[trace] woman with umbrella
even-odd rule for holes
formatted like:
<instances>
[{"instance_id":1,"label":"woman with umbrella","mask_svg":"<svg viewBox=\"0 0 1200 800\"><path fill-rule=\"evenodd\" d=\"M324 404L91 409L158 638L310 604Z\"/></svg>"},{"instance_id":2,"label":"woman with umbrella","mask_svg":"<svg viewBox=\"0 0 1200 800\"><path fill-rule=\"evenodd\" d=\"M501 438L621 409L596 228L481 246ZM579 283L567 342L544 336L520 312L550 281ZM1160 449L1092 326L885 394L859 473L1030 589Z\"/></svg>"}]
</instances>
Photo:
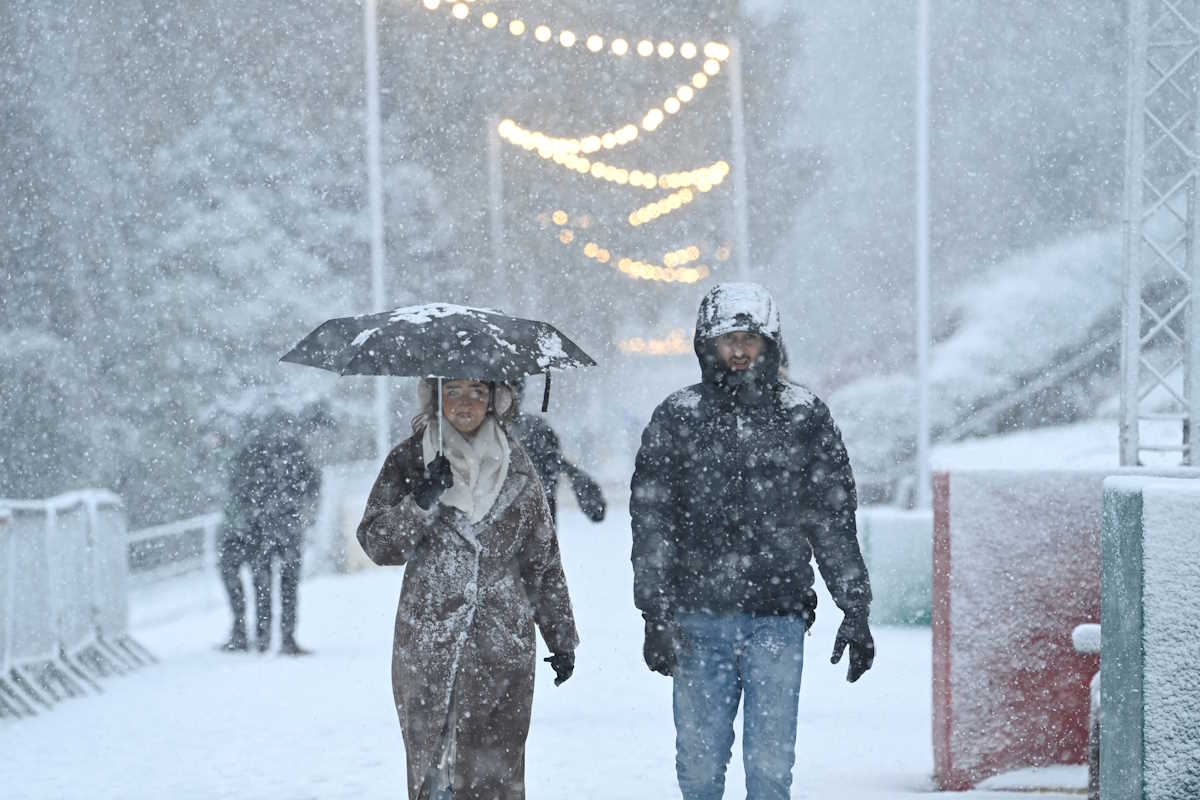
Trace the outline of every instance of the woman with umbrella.
<instances>
[{"instance_id":1,"label":"woman with umbrella","mask_svg":"<svg viewBox=\"0 0 1200 800\"><path fill-rule=\"evenodd\" d=\"M284 359L351 373L356 356L333 343L349 338L351 350L379 365L358 374L475 374L479 379L422 378L418 385L419 412L413 419L413 435L390 451L370 495L356 535L365 552L379 565L407 565L396 619L392 669L393 693L405 743L410 800L518 800L524 799L524 751L530 720L536 660L535 626L547 644L557 686L571 676L578 639L555 531L535 469L520 445L515 446L502 422L513 409L513 394L503 374L593 363L584 353L572 357L565 351L576 347L543 322L536 331L517 326L524 321L476 309L442 305L401 309L377 317L335 319L313 333Z\"/></svg>"},{"instance_id":2,"label":"woman with umbrella","mask_svg":"<svg viewBox=\"0 0 1200 800\"><path fill-rule=\"evenodd\" d=\"M418 384L422 411L414 419L414 435L391 451L372 490L357 536L365 552L379 565L407 565L396 622L392 674L393 692L405 742L410 800L524 799L524 750L530 719L536 658L535 623L546 642L558 685L571 676L578 640L556 538L536 472L522 449L513 445L501 422L512 406L512 393L504 383L452 379L442 384L441 415L436 412L437 381L425 379ZM439 430L444 450L437 451Z\"/></svg>"}]
</instances>

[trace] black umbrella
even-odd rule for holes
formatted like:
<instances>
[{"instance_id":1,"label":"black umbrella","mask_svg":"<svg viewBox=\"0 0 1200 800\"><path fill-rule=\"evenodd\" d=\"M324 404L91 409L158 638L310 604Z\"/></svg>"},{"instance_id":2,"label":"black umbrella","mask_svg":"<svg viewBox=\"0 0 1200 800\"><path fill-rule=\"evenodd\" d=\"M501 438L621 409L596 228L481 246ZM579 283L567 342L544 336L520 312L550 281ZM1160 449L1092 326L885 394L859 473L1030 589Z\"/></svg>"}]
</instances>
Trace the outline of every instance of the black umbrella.
<instances>
[{"instance_id":1,"label":"black umbrella","mask_svg":"<svg viewBox=\"0 0 1200 800\"><path fill-rule=\"evenodd\" d=\"M547 379L543 410L548 402L549 371L596 365L596 361L549 323L505 315L495 311L451 304L435 303L397 308L387 312L331 319L317 327L280 360L316 367L347 375L459 378L505 381L543 372Z\"/></svg>"}]
</instances>

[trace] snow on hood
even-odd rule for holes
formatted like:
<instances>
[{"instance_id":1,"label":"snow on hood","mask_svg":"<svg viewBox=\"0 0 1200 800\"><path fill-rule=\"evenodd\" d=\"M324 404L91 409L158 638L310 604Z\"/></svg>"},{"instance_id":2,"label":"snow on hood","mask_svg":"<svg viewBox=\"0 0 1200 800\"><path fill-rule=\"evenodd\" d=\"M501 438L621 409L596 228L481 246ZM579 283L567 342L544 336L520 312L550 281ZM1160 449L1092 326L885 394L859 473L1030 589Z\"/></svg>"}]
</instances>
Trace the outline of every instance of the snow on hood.
<instances>
[{"instance_id":1,"label":"snow on hood","mask_svg":"<svg viewBox=\"0 0 1200 800\"><path fill-rule=\"evenodd\" d=\"M778 307L767 289L759 284L734 282L715 285L702 299L698 311L695 336L697 343L734 331L749 331L769 339L781 348L783 344L780 316Z\"/></svg>"}]
</instances>

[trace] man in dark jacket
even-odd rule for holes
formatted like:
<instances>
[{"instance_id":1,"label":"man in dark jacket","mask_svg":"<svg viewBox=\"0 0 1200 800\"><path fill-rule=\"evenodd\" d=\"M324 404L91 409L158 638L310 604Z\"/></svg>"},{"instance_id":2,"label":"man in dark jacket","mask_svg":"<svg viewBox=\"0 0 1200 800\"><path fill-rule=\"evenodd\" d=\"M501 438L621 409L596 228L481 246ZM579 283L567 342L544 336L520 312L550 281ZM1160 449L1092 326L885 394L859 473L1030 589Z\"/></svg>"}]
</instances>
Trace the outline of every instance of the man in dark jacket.
<instances>
[{"instance_id":1,"label":"man in dark jacket","mask_svg":"<svg viewBox=\"0 0 1200 800\"><path fill-rule=\"evenodd\" d=\"M547 422L533 414L527 414L520 410L524 392L524 379L514 384L516 412L509 423L509 428L525 450L537 472L547 499L552 520L556 522L556 494L560 475L566 475L582 511L593 522L602 522L606 513L606 502L598 484L583 470L566 460L557 434Z\"/></svg>"},{"instance_id":2,"label":"man in dark jacket","mask_svg":"<svg viewBox=\"0 0 1200 800\"><path fill-rule=\"evenodd\" d=\"M789 797L805 633L813 621L816 604L811 556L844 618L834 643L833 663L850 647L849 681L856 681L871 665L875 649L867 621L872 593L856 536L854 480L840 434L823 402L779 374L784 357L779 313L769 293L761 285L733 283L715 286L700 303L694 342L703 381L670 395L656 410L643 435L631 487L635 603L646 619L644 659L651 670L673 677L678 777L684 800L718 800L724 792L724 776L734 737L733 723L743 691L746 703L743 744L748 800L784 800Z\"/></svg>"},{"instance_id":3,"label":"man in dark jacket","mask_svg":"<svg viewBox=\"0 0 1200 800\"><path fill-rule=\"evenodd\" d=\"M242 563L250 564L255 592L256 649L265 653L270 647L272 620L272 574L274 561L279 561L281 612L281 654L302 655L308 652L297 644L295 635L304 527L315 505L321 475L311 461L294 418L278 412L256 428L234 458L230 478L230 493L219 548L219 569L229 595L234 625L225 650L245 650L248 646L245 624L245 602L239 570Z\"/></svg>"}]
</instances>

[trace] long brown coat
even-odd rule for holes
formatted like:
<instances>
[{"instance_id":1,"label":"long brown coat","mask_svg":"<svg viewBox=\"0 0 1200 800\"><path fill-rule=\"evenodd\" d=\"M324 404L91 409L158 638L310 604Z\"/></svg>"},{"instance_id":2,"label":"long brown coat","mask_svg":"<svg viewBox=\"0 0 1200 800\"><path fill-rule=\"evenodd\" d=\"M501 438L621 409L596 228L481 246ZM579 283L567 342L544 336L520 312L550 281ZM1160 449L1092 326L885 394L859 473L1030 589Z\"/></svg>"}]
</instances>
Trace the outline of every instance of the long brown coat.
<instances>
[{"instance_id":1,"label":"long brown coat","mask_svg":"<svg viewBox=\"0 0 1200 800\"><path fill-rule=\"evenodd\" d=\"M556 536L536 474L525 452L512 441L509 471L492 510L475 525L459 510L439 503L425 512L412 499L412 489L424 470L419 433L391 451L373 488L356 538L377 565L407 565L396 619L392 669L393 690L406 750L410 800L428 800L431 775L445 757L450 759L455 800L524 800L524 748L529 727L536 661L535 622L551 652L574 651L578 641Z\"/></svg>"}]
</instances>

